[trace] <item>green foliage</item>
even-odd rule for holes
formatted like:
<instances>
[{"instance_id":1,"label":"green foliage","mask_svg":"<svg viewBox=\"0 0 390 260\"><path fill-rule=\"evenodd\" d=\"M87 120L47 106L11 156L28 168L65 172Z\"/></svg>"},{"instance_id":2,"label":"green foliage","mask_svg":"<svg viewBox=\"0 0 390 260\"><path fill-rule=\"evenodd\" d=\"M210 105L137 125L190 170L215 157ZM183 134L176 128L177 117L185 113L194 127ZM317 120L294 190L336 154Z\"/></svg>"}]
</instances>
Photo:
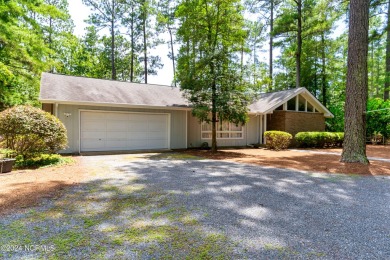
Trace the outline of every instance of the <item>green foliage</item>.
<instances>
[{"instance_id":1,"label":"green foliage","mask_svg":"<svg viewBox=\"0 0 390 260\"><path fill-rule=\"evenodd\" d=\"M298 144L299 147L312 147L321 148L338 146L341 147L344 139L344 133L340 132L300 132L295 135L295 139Z\"/></svg>"},{"instance_id":2,"label":"green foliage","mask_svg":"<svg viewBox=\"0 0 390 260\"><path fill-rule=\"evenodd\" d=\"M66 129L59 119L54 116L39 109L29 106L15 106L17 107L10 108L0 113L0 134L3 138L3 142L5 147L13 150L24 159L32 158L38 154L46 152L53 153L66 147L67 141Z\"/></svg>"},{"instance_id":3,"label":"green foliage","mask_svg":"<svg viewBox=\"0 0 390 260\"><path fill-rule=\"evenodd\" d=\"M238 124L244 124L248 118L247 114L248 110L247 106L254 94L250 84L244 81L242 72L240 68L239 55L246 50L245 41L247 37L244 27L243 11L240 1L236 0L217 1L192 0L184 1L179 5L176 13L180 21L178 36L182 44L178 57L177 80L193 108L193 115L206 122L215 121L218 113L219 119L228 121ZM216 140L212 139L212 150L216 151ZM215 127L211 130L215 132Z\"/></svg>"},{"instance_id":4,"label":"green foliage","mask_svg":"<svg viewBox=\"0 0 390 260\"><path fill-rule=\"evenodd\" d=\"M330 132L340 132L344 131L344 110L343 105L344 107L344 102L341 101L343 100L339 100L339 102L330 104L328 107L330 111L334 116L334 118L330 118L326 119L326 130Z\"/></svg>"},{"instance_id":5,"label":"green foliage","mask_svg":"<svg viewBox=\"0 0 390 260\"><path fill-rule=\"evenodd\" d=\"M10 149L0 149L0 159L9 158L13 158L15 154L15 151L14 151Z\"/></svg>"},{"instance_id":6,"label":"green foliage","mask_svg":"<svg viewBox=\"0 0 390 260\"><path fill-rule=\"evenodd\" d=\"M280 150L287 149L290 144L292 139L292 135L286 132L280 131L265 131L264 135L266 139L266 147L273 150Z\"/></svg>"},{"instance_id":7,"label":"green foliage","mask_svg":"<svg viewBox=\"0 0 390 260\"><path fill-rule=\"evenodd\" d=\"M390 100L385 101L379 98L368 99L367 109L368 113L367 114L367 135L372 136L375 132L379 132L387 138L390 138Z\"/></svg>"},{"instance_id":8,"label":"green foliage","mask_svg":"<svg viewBox=\"0 0 390 260\"><path fill-rule=\"evenodd\" d=\"M375 145L379 143L383 142L383 136L380 132L376 132L376 130L371 137L371 143Z\"/></svg>"},{"instance_id":9,"label":"green foliage","mask_svg":"<svg viewBox=\"0 0 390 260\"><path fill-rule=\"evenodd\" d=\"M44 40L42 33L42 28L37 19L31 19L36 16L47 17L57 12L56 9L38 0L9 0L0 2L0 110L13 105L27 103L37 105L37 99L39 87L39 75L49 67L51 63L50 54L51 52Z\"/></svg>"},{"instance_id":10,"label":"green foliage","mask_svg":"<svg viewBox=\"0 0 390 260\"><path fill-rule=\"evenodd\" d=\"M70 158L61 156L62 155L56 154L41 154L39 155L31 158L25 159L24 160L22 156L17 156L16 159L16 167L19 168L37 168L41 167L54 166L68 164L73 162L74 161Z\"/></svg>"}]
</instances>

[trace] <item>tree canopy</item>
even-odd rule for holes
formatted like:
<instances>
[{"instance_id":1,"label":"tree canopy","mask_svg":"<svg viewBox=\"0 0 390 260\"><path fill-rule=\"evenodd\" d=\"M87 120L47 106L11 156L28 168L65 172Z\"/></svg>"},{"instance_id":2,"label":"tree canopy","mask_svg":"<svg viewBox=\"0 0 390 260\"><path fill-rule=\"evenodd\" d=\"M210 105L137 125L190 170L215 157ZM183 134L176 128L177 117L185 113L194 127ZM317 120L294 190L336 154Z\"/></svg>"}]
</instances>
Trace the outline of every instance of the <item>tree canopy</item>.
<instances>
[{"instance_id":1,"label":"tree canopy","mask_svg":"<svg viewBox=\"0 0 390 260\"><path fill-rule=\"evenodd\" d=\"M175 72L170 84L183 88L194 105L194 113L202 120L207 120L207 114L213 112L211 100L219 117L239 123L246 122L245 109L237 109L249 101L248 93L253 97L260 92L283 90L300 86L305 87L336 116L326 121L327 131L343 131L346 119L344 114L346 98L347 68L350 1L322 0L234 0L174 0L115 0L81 1L91 10L83 36L74 35L73 28L77 25L72 22L68 0L2 0L0 4L0 110L19 104L40 105L37 100L40 76L43 71L72 75L137 82L149 82L151 77L168 69ZM367 82L368 104L389 100L390 80L390 31L389 20L390 0L369 1L369 26L368 31ZM375 126L372 120L368 120L367 135L380 131L388 138L389 134L383 127ZM173 65L162 64L163 56L168 56Z\"/></svg>"}]
</instances>

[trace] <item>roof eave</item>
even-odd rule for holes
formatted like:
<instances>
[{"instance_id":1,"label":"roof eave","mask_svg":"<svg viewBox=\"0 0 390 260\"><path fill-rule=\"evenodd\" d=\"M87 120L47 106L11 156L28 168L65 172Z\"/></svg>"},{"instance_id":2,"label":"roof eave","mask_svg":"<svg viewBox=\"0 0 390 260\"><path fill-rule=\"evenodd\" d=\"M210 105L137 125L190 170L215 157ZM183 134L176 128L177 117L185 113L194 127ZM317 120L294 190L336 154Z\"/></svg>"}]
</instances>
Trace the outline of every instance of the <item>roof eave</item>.
<instances>
[{"instance_id":1,"label":"roof eave","mask_svg":"<svg viewBox=\"0 0 390 260\"><path fill-rule=\"evenodd\" d=\"M90 106L96 106L113 107L134 108L160 109L171 110L184 110L188 111L191 110L191 107L178 105L179 106L162 106L140 105L133 105L125 103L110 103L106 102L102 103L83 101L78 102L72 101L57 100L49 99L41 99L40 97L39 101L42 103L57 104L71 105Z\"/></svg>"}]
</instances>

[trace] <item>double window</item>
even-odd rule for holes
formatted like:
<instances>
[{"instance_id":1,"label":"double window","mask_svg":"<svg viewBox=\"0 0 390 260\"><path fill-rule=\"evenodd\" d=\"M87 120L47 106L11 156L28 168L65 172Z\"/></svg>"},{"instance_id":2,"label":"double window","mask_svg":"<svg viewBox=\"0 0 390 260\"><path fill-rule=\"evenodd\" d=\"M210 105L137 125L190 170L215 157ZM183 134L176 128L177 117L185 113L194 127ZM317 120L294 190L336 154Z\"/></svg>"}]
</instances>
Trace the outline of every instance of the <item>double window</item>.
<instances>
[{"instance_id":1,"label":"double window","mask_svg":"<svg viewBox=\"0 0 390 260\"><path fill-rule=\"evenodd\" d=\"M244 127L240 124L237 125L233 123L225 121L220 121L216 123L216 129L217 139L243 139L243 129ZM211 123L202 122L201 127L201 138L204 139L211 139L212 137L212 127Z\"/></svg>"}]
</instances>

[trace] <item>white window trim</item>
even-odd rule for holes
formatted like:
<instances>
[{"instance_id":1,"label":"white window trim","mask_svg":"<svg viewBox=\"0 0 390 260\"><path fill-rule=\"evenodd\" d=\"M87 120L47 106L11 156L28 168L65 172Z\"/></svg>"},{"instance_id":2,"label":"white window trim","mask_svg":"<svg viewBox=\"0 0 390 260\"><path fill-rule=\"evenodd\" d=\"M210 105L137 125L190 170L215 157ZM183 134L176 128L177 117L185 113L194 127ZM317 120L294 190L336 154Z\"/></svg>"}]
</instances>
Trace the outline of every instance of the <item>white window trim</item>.
<instances>
[{"instance_id":1,"label":"white window trim","mask_svg":"<svg viewBox=\"0 0 390 260\"><path fill-rule=\"evenodd\" d=\"M244 139L244 131L245 127L243 126L242 125L241 131L234 131L230 130L226 131L216 131L217 135L217 140L240 140ZM230 137L230 134L241 134L241 137L236 137L230 138L232 137L226 138L227 137L221 138L220 137L219 139L218 134L225 134L223 133L228 133ZM201 139L204 140L210 140L213 138L205 138L203 137L203 133L210 133L210 134L212 133L211 129L210 131L203 131L203 124L205 124L207 123L203 121L201 124ZM229 129L230 129L232 124L235 124L230 122L229 123ZM217 128L218 130L218 126L219 122L217 122Z\"/></svg>"}]
</instances>

